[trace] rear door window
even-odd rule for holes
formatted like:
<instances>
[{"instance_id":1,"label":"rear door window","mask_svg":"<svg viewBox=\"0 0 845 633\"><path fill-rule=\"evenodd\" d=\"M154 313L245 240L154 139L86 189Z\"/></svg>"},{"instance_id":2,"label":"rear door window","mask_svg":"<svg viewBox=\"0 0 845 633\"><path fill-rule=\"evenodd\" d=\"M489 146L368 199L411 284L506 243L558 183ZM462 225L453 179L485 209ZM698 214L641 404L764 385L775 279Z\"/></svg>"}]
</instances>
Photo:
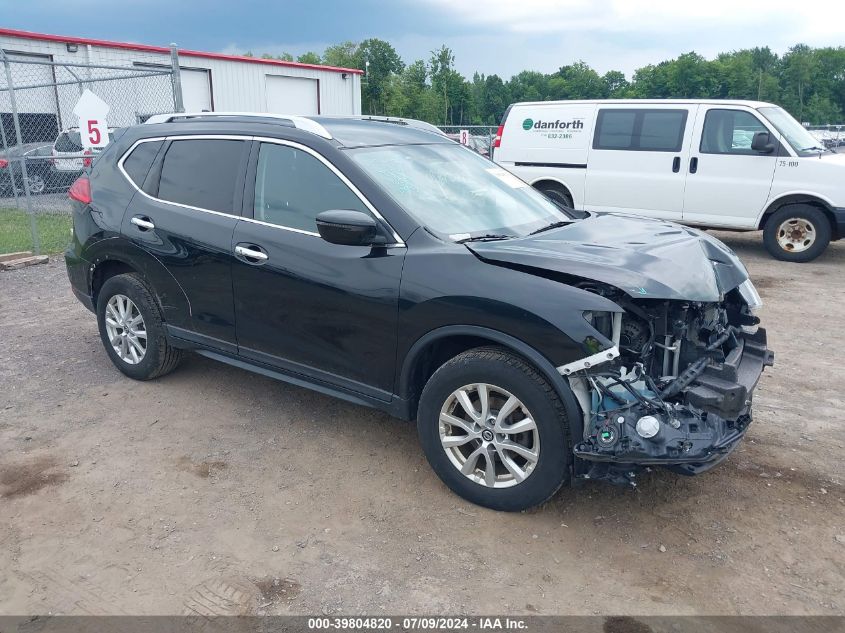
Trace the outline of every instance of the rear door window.
<instances>
[{"instance_id":1,"label":"rear door window","mask_svg":"<svg viewBox=\"0 0 845 633\"><path fill-rule=\"evenodd\" d=\"M603 109L599 110L593 144L594 149L633 151L646 151L677 152L681 150L688 113L687 109Z\"/></svg>"},{"instance_id":2,"label":"rear door window","mask_svg":"<svg viewBox=\"0 0 845 633\"><path fill-rule=\"evenodd\" d=\"M238 177L244 152L247 144L241 140L203 139L190 140L174 140L167 149L163 160L158 190L158 199L199 208L230 214L234 214L235 183Z\"/></svg>"}]
</instances>

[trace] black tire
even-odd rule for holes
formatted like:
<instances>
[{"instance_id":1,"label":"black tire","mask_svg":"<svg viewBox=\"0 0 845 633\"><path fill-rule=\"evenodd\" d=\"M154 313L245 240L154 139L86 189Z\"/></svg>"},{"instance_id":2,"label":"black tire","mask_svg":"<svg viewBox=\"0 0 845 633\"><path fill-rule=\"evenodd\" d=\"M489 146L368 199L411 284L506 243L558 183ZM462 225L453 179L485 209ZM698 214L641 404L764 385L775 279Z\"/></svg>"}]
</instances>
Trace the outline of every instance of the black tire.
<instances>
[{"instance_id":1,"label":"black tire","mask_svg":"<svg viewBox=\"0 0 845 633\"><path fill-rule=\"evenodd\" d=\"M563 406L555 391L533 366L520 357L501 349L484 347L467 351L448 361L436 371L425 386L421 396L417 423L419 437L425 454L433 470L450 489L468 501L491 509L507 511L519 511L541 504L553 496L568 479L571 452L567 417ZM534 420L539 441L539 450L534 468L524 480L509 487L490 487L472 480L461 472L448 455L440 441L440 411L455 391L466 385L486 383L504 389L522 402ZM468 445L467 451L472 451L474 445Z\"/></svg>"},{"instance_id":2,"label":"black tire","mask_svg":"<svg viewBox=\"0 0 845 633\"><path fill-rule=\"evenodd\" d=\"M540 184L537 189L548 197L567 208L572 209L573 207L573 201L571 196L567 190L559 185Z\"/></svg>"},{"instance_id":3,"label":"black tire","mask_svg":"<svg viewBox=\"0 0 845 633\"><path fill-rule=\"evenodd\" d=\"M109 278L103 285L99 292L97 302L97 317L101 340L109 356L116 367L127 376L137 380L148 380L162 376L174 370L182 358L182 350L172 347L168 342L160 310L149 289L137 274L127 273ZM146 333L146 350L139 362L131 364L121 357L110 342L106 326L106 314L109 301L118 294L128 297L135 306L143 319L143 323Z\"/></svg>"},{"instance_id":4,"label":"black tire","mask_svg":"<svg viewBox=\"0 0 845 633\"><path fill-rule=\"evenodd\" d=\"M765 247L772 256L783 261L802 263L811 261L818 257L827 247L830 241L832 233L832 228L828 218L819 208L807 205L788 205L773 213L768 219L764 228L763 238ZM779 237L784 229L783 224L791 220L795 220L807 223L815 234L815 239L807 249L796 252L784 247L779 242Z\"/></svg>"}]
</instances>

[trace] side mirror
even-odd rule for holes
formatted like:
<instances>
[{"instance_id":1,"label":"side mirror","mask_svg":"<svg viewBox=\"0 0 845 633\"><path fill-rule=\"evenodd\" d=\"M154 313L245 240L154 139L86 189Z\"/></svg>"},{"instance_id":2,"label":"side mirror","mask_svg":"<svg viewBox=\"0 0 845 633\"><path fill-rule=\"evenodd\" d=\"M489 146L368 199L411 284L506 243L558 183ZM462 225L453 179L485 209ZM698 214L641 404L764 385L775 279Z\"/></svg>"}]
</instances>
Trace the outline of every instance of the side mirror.
<instances>
[{"instance_id":1,"label":"side mirror","mask_svg":"<svg viewBox=\"0 0 845 633\"><path fill-rule=\"evenodd\" d=\"M769 132L758 132L754 134L751 145L751 149L754 151L767 154L773 152L775 148L775 144L771 142L771 136Z\"/></svg>"},{"instance_id":2,"label":"side mirror","mask_svg":"<svg viewBox=\"0 0 845 633\"><path fill-rule=\"evenodd\" d=\"M357 246L372 246L386 243L385 237L379 234L378 225L373 217L363 212L352 210L328 210L317 215L316 222L320 236L326 241L333 244Z\"/></svg>"}]
</instances>

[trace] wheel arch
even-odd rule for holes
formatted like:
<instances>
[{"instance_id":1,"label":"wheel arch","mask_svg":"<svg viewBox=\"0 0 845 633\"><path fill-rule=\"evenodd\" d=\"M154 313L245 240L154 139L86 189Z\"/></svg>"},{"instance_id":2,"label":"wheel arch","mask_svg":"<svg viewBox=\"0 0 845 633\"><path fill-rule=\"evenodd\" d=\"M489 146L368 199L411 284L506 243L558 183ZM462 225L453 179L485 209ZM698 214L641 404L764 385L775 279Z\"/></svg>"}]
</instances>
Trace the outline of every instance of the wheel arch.
<instances>
[{"instance_id":1,"label":"wheel arch","mask_svg":"<svg viewBox=\"0 0 845 633\"><path fill-rule=\"evenodd\" d=\"M173 275L157 258L130 243L121 241L120 245L108 244L103 246L95 253L88 253L90 264L88 271L88 291L96 308L99 291L106 280L118 274L136 273L145 281L161 311L164 321L177 326L188 327L191 321L191 305L186 293Z\"/></svg>"},{"instance_id":2,"label":"wheel arch","mask_svg":"<svg viewBox=\"0 0 845 633\"><path fill-rule=\"evenodd\" d=\"M529 184L536 189L540 189L544 186L549 186L557 188L562 188L569 196L574 202L572 191L572 187L562 180L561 179L547 176L542 176L530 182Z\"/></svg>"},{"instance_id":3,"label":"wheel arch","mask_svg":"<svg viewBox=\"0 0 845 633\"><path fill-rule=\"evenodd\" d=\"M761 215L757 223L757 229L763 231L768 221L774 213L784 207L792 205L806 205L813 206L819 209L824 213L830 224L832 232L835 238L842 237L837 234L837 226L831 203L818 195L806 193L790 193L781 196L769 204Z\"/></svg>"},{"instance_id":4,"label":"wheel arch","mask_svg":"<svg viewBox=\"0 0 845 633\"><path fill-rule=\"evenodd\" d=\"M431 375L445 362L467 350L487 345L495 345L520 356L535 366L560 397L566 411L572 443L579 442L583 432L583 420L575 397L565 380L550 361L538 351L524 342L503 332L481 326L465 325L451 325L437 328L420 337L410 348L403 361L398 382L398 395L408 403L409 419L415 419L422 390Z\"/></svg>"}]
</instances>

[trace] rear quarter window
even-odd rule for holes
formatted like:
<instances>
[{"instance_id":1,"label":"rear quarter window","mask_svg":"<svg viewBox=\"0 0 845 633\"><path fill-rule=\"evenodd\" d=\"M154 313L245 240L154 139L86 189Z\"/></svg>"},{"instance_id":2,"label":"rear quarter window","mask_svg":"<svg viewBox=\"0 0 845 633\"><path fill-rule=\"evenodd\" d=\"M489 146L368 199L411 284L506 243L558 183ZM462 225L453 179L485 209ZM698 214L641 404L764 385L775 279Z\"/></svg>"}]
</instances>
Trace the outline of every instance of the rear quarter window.
<instances>
[{"instance_id":1,"label":"rear quarter window","mask_svg":"<svg viewBox=\"0 0 845 633\"><path fill-rule=\"evenodd\" d=\"M123 163L123 168L127 175L139 188L143 186L144 181L164 141L151 141L141 143L134 148Z\"/></svg>"}]
</instances>

